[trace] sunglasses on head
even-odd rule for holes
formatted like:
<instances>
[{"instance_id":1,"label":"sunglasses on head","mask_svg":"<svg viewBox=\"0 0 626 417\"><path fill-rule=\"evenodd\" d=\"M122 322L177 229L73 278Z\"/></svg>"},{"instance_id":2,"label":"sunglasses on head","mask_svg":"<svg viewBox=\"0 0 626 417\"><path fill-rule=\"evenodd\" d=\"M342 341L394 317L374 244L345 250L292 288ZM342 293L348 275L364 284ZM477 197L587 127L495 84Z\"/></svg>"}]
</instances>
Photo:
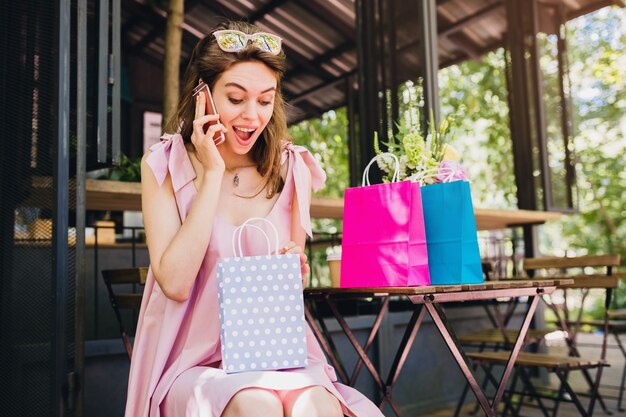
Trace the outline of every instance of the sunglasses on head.
<instances>
[{"instance_id":1,"label":"sunglasses on head","mask_svg":"<svg viewBox=\"0 0 626 417\"><path fill-rule=\"evenodd\" d=\"M258 32L253 34L249 34L236 30L220 30L213 33L221 50L225 52L237 52L246 48L250 40L252 44L259 49L274 55L278 55L281 50L282 39L276 35L264 32Z\"/></svg>"}]
</instances>

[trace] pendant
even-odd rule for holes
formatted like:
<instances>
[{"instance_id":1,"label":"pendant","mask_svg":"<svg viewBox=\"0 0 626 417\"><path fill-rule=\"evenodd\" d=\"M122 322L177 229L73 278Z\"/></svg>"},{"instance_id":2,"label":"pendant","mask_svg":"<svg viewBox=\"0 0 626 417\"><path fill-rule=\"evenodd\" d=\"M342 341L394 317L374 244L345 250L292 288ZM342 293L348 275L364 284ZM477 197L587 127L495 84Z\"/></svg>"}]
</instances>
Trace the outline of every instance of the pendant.
<instances>
[{"instance_id":1,"label":"pendant","mask_svg":"<svg viewBox=\"0 0 626 417\"><path fill-rule=\"evenodd\" d=\"M235 187L238 187L239 183L239 177L238 173L239 172L235 173L233 180L233 183Z\"/></svg>"}]
</instances>

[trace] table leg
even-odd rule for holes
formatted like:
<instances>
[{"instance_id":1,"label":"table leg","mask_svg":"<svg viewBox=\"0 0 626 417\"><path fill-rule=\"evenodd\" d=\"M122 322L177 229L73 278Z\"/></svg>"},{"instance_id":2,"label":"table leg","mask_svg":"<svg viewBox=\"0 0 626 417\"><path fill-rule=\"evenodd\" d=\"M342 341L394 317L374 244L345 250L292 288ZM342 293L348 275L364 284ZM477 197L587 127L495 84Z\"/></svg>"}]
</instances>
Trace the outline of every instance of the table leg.
<instances>
[{"instance_id":1,"label":"table leg","mask_svg":"<svg viewBox=\"0 0 626 417\"><path fill-rule=\"evenodd\" d=\"M387 296L383 299L381 304L380 309L374 322L366 343L363 348L366 353L375 339L383 319L386 314L388 310L389 303L390 297ZM356 365L349 383L350 386L354 386L359 373L363 365L363 361L360 357Z\"/></svg>"},{"instance_id":2,"label":"table leg","mask_svg":"<svg viewBox=\"0 0 626 417\"><path fill-rule=\"evenodd\" d=\"M414 340L424 318L426 310L422 307L418 309L414 310L399 346L387 379L387 386L389 390L396 382L402 369Z\"/></svg>"},{"instance_id":3,"label":"table leg","mask_svg":"<svg viewBox=\"0 0 626 417\"><path fill-rule=\"evenodd\" d=\"M309 303L305 303L304 313L307 320L322 349L331 362L336 371L341 382L348 384L349 380L345 368L339 359L337 350L327 329L323 323L323 318L318 315L320 322L320 326L316 321L314 315L310 310L310 306L314 306L315 301L311 300ZM322 326L323 330L319 327Z\"/></svg>"},{"instance_id":4,"label":"table leg","mask_svg":"<svg viewBox=\"0 0 626 417\"><path fill-rule=\"evenodd\" d=\"M333 301L328 298L326 300L331 310L340 326L358 354L359 358L370 372L374 380L378 386L381 392L385 393L385 387L380 375L367 355L367 353L360 344L351 330L343 316L339 311Z\"/></svg>"},{"instance_id":5,"label":"table leg","mask_svg":"<svg viewBox=\"0 0 626 417\"><path fill-rule=\"evenodd\" d=\"M387 382L385 388L385 395L378 406L382 410L388 401L398 417L402 415L392 395L393 388L405 363L406 359L425 316L426 310L422 307L415 309L408 323L401 341L399 345L387 378Z\"/></svg>"},{"instance_id":6,"label":"table leg","mask_svg":"<svg viewBox=\"0 0 626 417\"><path fill-rule=\"evenodd\" d=\"M371 374L382 395L382 399L378 406L382 410L388 402L397 417L402 417L403 414L399 406L392 397L393 386L397 380L425 315L426 310L422 307L415 309L409 322L398 348L385 384L379 372L366 354L375 339L384 317L388 310L389 296L382 301L366 343L362 347L333 300L327 295L324 299L344 333L358 354L358 360L351 378L347 379L347 373L341 364L338 353L332 344L331 337L325 326L321 329L314 319L315 314L310 311L308 305L305 309L306 318L309 322L324 351L334 366L338 367L338 373L344 383L353 386L356 381L360 368L364 365Z\"/></svg>"},{"instance_id":7,"label":"table leg","mask_svg":"<svg viewBox=\"0 0 626 417\"><path fill-rule=\"evenodd\" d=\"M517 339L514 345L500 382L497 392L491 404L490 404L469 367L467 359L464 354L459 348L460 344L454 332L448 322L442 307L438 304L436 295L429 295L425 300L424 304L439 331L469 384L483 410L487 416L496 416L498 406L518 355L520 351L527 333L539 299L539 295L534 295L521 328Z\"/></svg>"}]
</instances>

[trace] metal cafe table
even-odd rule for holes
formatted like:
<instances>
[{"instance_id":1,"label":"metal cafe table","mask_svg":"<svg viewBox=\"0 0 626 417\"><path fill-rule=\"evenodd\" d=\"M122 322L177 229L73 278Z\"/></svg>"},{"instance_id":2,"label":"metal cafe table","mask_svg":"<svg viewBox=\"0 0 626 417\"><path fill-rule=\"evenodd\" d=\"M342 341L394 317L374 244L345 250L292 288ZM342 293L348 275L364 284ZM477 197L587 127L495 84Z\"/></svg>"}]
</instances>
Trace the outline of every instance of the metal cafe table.
<instances>
[{"instance_id":1,"label":"metal cafe table","mask_svg":"<svg viewBox=\"0 0 626 417\"><path fill-rule=\"evenodd\" d=\"M353 386L363 365L368 369L382 395L379 407L382 411L388 402L397 417L402 417L402 411L392 395L394 384L396 383L426 312L428 312L481 406L487 416L496 416L498 406L530 325L533 316L541 296L545 294L551 294L558 286L570 283L565 279L556 280L544 279L542 280L508 281L493 281L482 284L466 285L450 285L410 287L352 288L309 288L305 290L305 315L314 333L343 383ZM443 308L444 303L489 300L510 297L528 297L528 305L522 325L493 400L490 403L480 385L475 378ZM398 347L391 367L385 381L380 372L369 358L367 352L374 340L382 321L388 311L390 296L403 296L409 299L415 307ZM346 320L337 307L337 301L348 299L376 299L380 299L379 308L365 345L361 345L348 325ZM316 305L321 302L327 305L360 358L349 378L322 317L316 314Z\"/></svg>"}]
</instances>

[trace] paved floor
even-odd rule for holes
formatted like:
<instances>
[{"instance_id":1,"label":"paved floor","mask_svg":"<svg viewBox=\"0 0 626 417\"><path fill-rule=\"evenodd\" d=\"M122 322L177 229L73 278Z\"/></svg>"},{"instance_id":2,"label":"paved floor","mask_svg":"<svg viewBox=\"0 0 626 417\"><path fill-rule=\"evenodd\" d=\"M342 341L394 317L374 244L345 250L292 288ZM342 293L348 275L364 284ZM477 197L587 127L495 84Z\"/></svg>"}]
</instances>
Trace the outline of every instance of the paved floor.
<instances>
[{"instance_id":1,"label":"paved floor","mask_svg":"<svg viewBox=\"0 0 626 417\"><path fill-rule=\"evenodd\" d=\"M623 370L626 365L623 357L611 335L609 341L609 348L607 352L607 359L611 366L603 370L601 393L606 396L605 401L608 409L614 417L626 416L626 411L617 411L617 399L608 397L617 395L618 391L607 386L619 386ZM600 353L601 335L595 334L580 334L578 342L581 356L589 358L599 358ZM558 417L576 417L580 416L574 405L567 403L562 403L559 408ZM584 392L587 386L579 371L571 375L571 382L576 391ZM557 337L548 348L550 353L559 353L566 354L567 350L562 342ZM530 406L525 406L520 413L522 417L538 417L543 416L541 411ZM451 408L428 414L428 417L451 417L455 411ZM460 415L465 417L476 416L483 416L482 412L470 414L475 407L471 404L467 404ZM604 412L597 403L593 415L599 417L610 415ZM557 378L551 375L549 381L552 386L557 386ZM552 407L553 402L545 401L547 406ZM626 335L621 335L622 341L626 343ZM583 397L582 403L586 407L587 399ZM626 397L622 405L626 407Z\"/></svg>"}]
</instances>

